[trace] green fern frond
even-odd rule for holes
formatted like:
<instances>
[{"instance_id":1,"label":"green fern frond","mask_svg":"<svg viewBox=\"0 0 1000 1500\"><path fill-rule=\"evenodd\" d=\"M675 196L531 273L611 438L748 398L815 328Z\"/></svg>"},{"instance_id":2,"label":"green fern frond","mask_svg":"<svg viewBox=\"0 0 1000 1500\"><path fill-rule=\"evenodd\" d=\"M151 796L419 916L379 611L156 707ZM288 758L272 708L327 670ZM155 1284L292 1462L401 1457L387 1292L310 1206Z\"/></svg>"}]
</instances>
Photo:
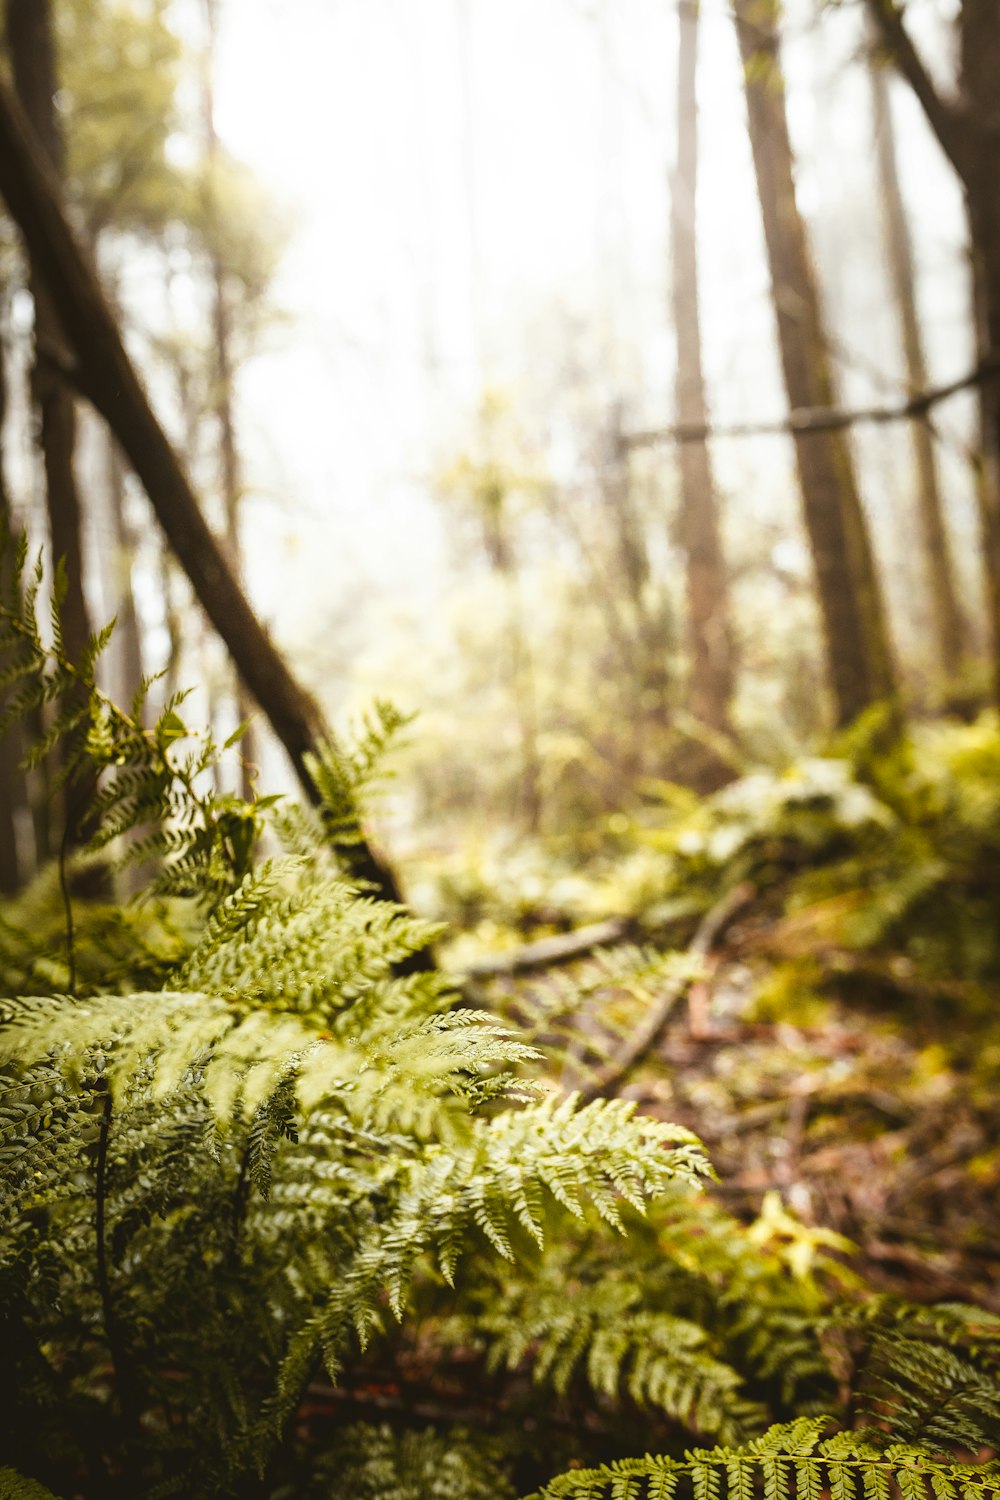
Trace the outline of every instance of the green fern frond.
<instances>
[{"instance_id":1,"label":"green fern frond","mask_svg":"<svg viewBox=\"0 0 1000 1500\"><path fill-rule=\"evenodd\" d=\"M395 1433L387 1426L355 1425L339 1435L328 1453L314 1463L303 1493L303 1500L514 1500L515 1491L503 1467L504 1447L496 1440L455 1427L441 1433L429 1430Z\"/></svg>"},{"instance_id":2,"label":"green fern frond","mask_svg":"<svg viewBox=\"0 0 1000 1500\"><path fill-rule=\"evenodd\" d=\"M388 773L384 770L386 756L413 717L403 714L390 701L376 699L370 711L346 738L343 744L328 742L321 747L319 753L308 758L307 765L320 797L320 816L329 842L337 847L359 842L362 837L360 820L362 804L366 798L370 799L380 779L385 780Z\"/></svg>"},{"instance_id":3,"label":"green fern frond","mask_svg":"<svg viewBox=\"0 0 1000 1500\"><path fill-rule=\"evenodd\" d=\"M53 776L54 789L88 774L99 782L86 810L84 830L92 853L118 846L118 867L159 861L146 888L147 895L166 894L195 898L213 904L249 871L263 809L215 794L205 774L222 754L209 735L193 736L177 711L180 699L168 703L151 729L144 729L140 715L145 698L145 686L137 693L132 717L102 693L95 680L96 662L111 638L113 623L92 636L79 663L65 656L59 620L62 587L57 573L51 600L50 640L43 638L36 611L42 577L41 558L29 572L26 544L19 542L13 556L8 540L0 534L0 553L13 558L0 602L0 649L11 653L4 672L13 687L0 717L0 734L52 702L59 705L43 732L28 745L24 763L35 767L58 752L59 764Z\"/></svg>"},{"instance_id":4,"label":"green fern frond","mask_svg":"<svg viewBox=\"0 0 1000 1500\"><path fill-rule=\"evenodd\" d=\"M657 1408L690 1429L737 1441L763 1426L764 1410L743 1395L741 1374L711 1354L705 1329L690 1320L646 1307L641 1287L627 1280L606 1279L589 1286L545 1275L544 1263L538 1276L507 1289L511 1300L477 1317L474 1327L486 1343L488 1368L513 1370L525 1364L536 1382L549 1384L563 1396L577 1377L585 1377L594 1394L613 1403L626 1397L637 1405Z\"/></svg>"},{"instance_id":5,"label":"green fern frond","mask_svg":"<svg viewBox=\"0 0 1000 1500\"><path fill-rule=\"evenodd\" d=\"M846 1431L821 1441L822 1432L830 1427L830 1418L813 1418L779 1425L741 1448L691 1449L682 1460L659 1455L623 1460L598 1468L573 1470L554 1479L529 1500L616 1500L627 1494L634 1500L657 1500L664 1495L691 1495L696 1500L740 1500L759 1495L768 1500L794 1495L796 1500L818 1500L826 1492L840 1500L871 1500L877 1495L897 1492L906 1500L940 1500L942 1493L968 1500L986 1500L1000 1493L1000 1464L993 1462L980 1465L960 1464L931 1458L924 1450L897 1442L881 1449Z\"/></svg>"},{"instance_id":6,"label":"green fern frond","mask_svg":"<svg viewBox=\"0 0 1000 1500\"><path fill-rule=\"evenodd\" d=\"M9 1468L0 1468L0 1500L59 1500L52 1492L37 1481L26 1477Z\"/></svg>"},{"instance_id":7,"label":"green fern frond","mask_svg":"<svg viewBox=\"0 0 1000 1500\"><path fill-rule=\"evenodd\" d=\"M919 1305L884 1295L853 1307L838 1308L829 1320L829 1327L856 1347L855 1406L858 1415L879 1428L888 1427L899 1438L932 1451L962 1449L971 1451L1000 1446L1000 1319L984 1310L959 1304Z\"/></svg>"}]
</instances>

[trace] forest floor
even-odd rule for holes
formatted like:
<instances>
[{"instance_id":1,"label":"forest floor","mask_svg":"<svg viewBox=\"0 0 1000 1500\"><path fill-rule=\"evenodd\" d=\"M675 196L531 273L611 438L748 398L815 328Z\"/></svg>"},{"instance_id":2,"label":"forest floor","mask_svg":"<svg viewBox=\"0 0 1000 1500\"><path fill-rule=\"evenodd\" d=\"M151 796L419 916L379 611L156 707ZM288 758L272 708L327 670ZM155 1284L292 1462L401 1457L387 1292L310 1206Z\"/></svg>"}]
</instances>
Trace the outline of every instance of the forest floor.
<instances>
[{"instance_id":1,"label":"forest floor","mask_svg":"<svg viewBox=\"0 0 1000 1500\"><path fill-rule=\"evenodd\" d=\"M845 1259L872 1285L918 1301L963 1299L1000 1313L1000 1098L982 1069L982 1033L962 1019L963 1007L938 994L906 993L905 974L866 975L862 999L801 994L785 1007L781 966L769 951L776 928L772 917L750 909L726 934L697 979L687 984L619 981L614 950L526 974L491 977L479 1001L527 1028L557 1071L546 1076L562 1088L590 1089L646 1008L667 994L667 1015L654 1044L613 1088L644 1111L686 1125L703 1139L720 1178L709 1190L742 1220L789 1209L801 1223L837 1231L856 1247ZM845 955L845 973L858 986Z\"/></svg>"}]
</instances>

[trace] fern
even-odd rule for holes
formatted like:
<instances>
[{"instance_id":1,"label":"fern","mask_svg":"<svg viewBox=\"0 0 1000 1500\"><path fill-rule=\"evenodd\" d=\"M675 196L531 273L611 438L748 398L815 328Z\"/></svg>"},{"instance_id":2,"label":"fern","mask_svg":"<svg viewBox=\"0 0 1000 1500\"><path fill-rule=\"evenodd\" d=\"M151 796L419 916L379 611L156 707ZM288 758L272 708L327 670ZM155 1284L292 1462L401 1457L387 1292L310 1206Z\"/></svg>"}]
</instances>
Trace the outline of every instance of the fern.
<instances>
[{"instance_id":1,"label":"fern","mask_svg":"<svg viewBox=\"0 0 1000 1500\"><path fill-rule=\"evenodd\" d=\"M1000 1492L1000 1464L968 1465L936 1460L922 1448L895 1441L881 1448L846 1431L823 1440L822 1433L830 1428L830 1418L817 1416L775 1426L742 1448L691 1449L682 1459L658 1456L622 1460L597 1468L575 1470L555 1478L530 1500L670 1500L676 1495L691 1495L696 1500L745 1500L762 1494L765 1500L816 1500L828 1493L832 1500L886 1500L894 1492L909 1500L983 1500Z\"/></svg>"},{"instance_id":2,"label":"fern","mask_svg":"<svg viewBox=\"0 0 1000 1500\"><path fill-rule=\"evenodd\" d=\"M96 662L111 638L113 623L91 637L81 662L70 661L63 649L58 613L66 587L58 571L52 590L49 640L43 637L38 615L38 597L43 577L41 556L30 566L25 537L13 547L0 532L0 550L13 557L0 591L0 656L7 660L0 684L8 699L0 721L0 733L55 703L59 705L41 738L29 747L25 760L32 767L58 751L60 762L52 787L84 780L88 790L86 805L73 816L91 854L114 849L117 866L146 866L145 894L193 897L210 903L235 886L249 869L264 813L276 799L266 798L252 804L214 792L210 775L222 753L209 734L193 735L179 714L184 694L171 698L150 730L142 722L151 680L141 684L127 713L96 686Z\"/></svg>"},{"instance_id":3,"label":"fern","mask_svg":"<svg viewBox=\"0 0 1000 1500\"><path fill-rule=\"evenodd\" d=\"M429 1430L396 1434L387 1426L375 1427L359 1424L340 1434L327 1454L311 1465L300 1492L301 1500L397 1500L514 1500L515 1490L503 1468L505 1453L502 1443L453 1427L445 1435Z\"/></svg>"},{"instance_id":4,"label":"fern","mask_svg":"<svg viewBox=\"0 0 1000 1500\"><path fill-rule=\"evenodd\" d=\"M609 1278L591 1285L555 1284L555 1277L521 1284L519 1296L478 1319L476 1328L488 1343L487 1368L511 1370L526 1362L536 1384L550 1383L557 1394L565 1395L574 1380L584 1376L594 1395L613 1403L626 1398L642 1407L656 1407L688 1429L735 1438L759 1428L762 1408L742 1394L740 1373L711 1354L706 1331L695 1322L647 1307L639 1285Z\"/></svg>"},{"instance_id":5,"label":"fern","mask_svg":"<svg viewBox=\"0 0 1000 1500\"><path fill-rule=\"evenodd\" d=\"M0 1004L0 1055L9 1079L2 1101L4 1180L0 1200L0 1283L10 1287L8 1313L54 1335L59 1323L42 1282L87 1322L132 1331L113 1353L116 1363L146 1368L144 1404L176 1400L158 1371L165 1365L187 1370L185 1400L211 1414L217 1478L273 1447L283 1413L295 1405L318 1353L335 1376L355 1338L364 1344L384 1327L386 1309L402 1317L413 1280L433 1263L450 1279L459 1255L476 1235L504 1257L514 1255L517 1236L541 1238L540 1196L574 1216L589 1202L610 1224L620 1225L620 1202L639 1206L678 1177L697 1182L709 1169L689 1133L637 1117L626 1104L544 1100L478 1118L483 1104L521 1093L515 1071L532 1050L480 1013L455 1009L440 975L396 975L395 962L429 937L428 926L356 894L314 856L260 867L216 903L198 940L158 991L12 996ZM213 1352L233 1343L216 1323L242 1305L249 1267L269 1288L265 1304L246 1321L256 1343L236 1363ZM95 1190L99 1207L99 1259L108 1266L103 1289L92 1280ZM250 1392L269 1366L274 1394L261 1408ZM30 1232L40 1209L59 1236L56 1246Z\"/></svg>"},{"instance_id":6,"label":"fern","mask_svg":"<svg viewBox=\"0 0 1000 1500\"><path fill-rule=\"evenodd\" d=\"M739 1441L762 1429L774 1414L823 1408L836 1398L837 1383L825 1348L816 1289L790 1273L779 1257L760 1248L749 1231L707 1198L678 1183L655 1200L642 1218L630 1215L624 1242L591 1222L583 1239L550 1235L543 1252L514 1266L475 1256L462 1277L457 1305L436 1318L434 1304L425 1305L420 1347L431 1344L445 1360L451 1351L480 1350L489 1371L530 1374L532 1382L578 1410L589 1395L604 1411L623 1406L662 1414L687 1431Z\"/></svg>"},{"instance_id":7,"label":"fern","mask_svg":"<svg viewBox=\"0 0 1000 1500\"><path fill-rule=\"evenodd\" d=\"M36 1481L25 1477L8 1468L0 1468L0 1500L57 1500L50 1490Z\"/></svg>"},{"instance_id":8,"label":"fern","mask_svg":"<svg viewBox=\"0 0 1000 1500\"><path fill-rule=\"evenodd\" d=\"M379 781L386 779L385 762L389 749L398 743L402 733L411 720L387 700L376 699L370 711L343 744L326 742L319 754L309 756L308 767L320 797L319 819L331 844L337 847L360 843L362 836L358 810L362 800L370 798Z\"/></svg>"},{"instance_id":9,"label":"fern","mask_svg":"<svg viewBox=\"0 0 1000 1500\"><path fill-rule=\"evenodd\" d=\"M854 1366L850 1374L857 1420L890 1430L902 1440L940 1450L1000 1448L1000 1319L980 1309L952 1303L928 1307L881 1296L851 1308L838 1308L830 1319L830 1329L844 1338Z\"/></svg>"},{"instance_id":10,"label":"fern","mask_svg":"<svg viewBox=\"0 0 1000 1500\"><path fill-rule=\"evenodd\" d=\"M72 952L60 930L55 876L44 877L0 918L0 1370L11 1389L0 1402L0 1494L39 1494L35 1480L70 1494L200 1495L283 1494L480 1500L515 1493L504 1467L526 1444L515 1391L525 1372L567 1406L583 1390L597 1414L739 1443L774 1415L804 1418L740 1446L569 1472L541 1493L645 1498L689 1490L695 1500L799 1499L928 1500L989 1494L993 1470L964 1468L946 1455L995 1438L996 1337L988 1321L954 1308L923 1312L887 1302L846 1309L822 1246L804 1276L697 1191L712 1173L696 1137L616 1100L585 1104L525 1085L532 1040L487 1014L462 1009L441 973L406 968L437 930L345 880L329 846L349 837L351 811L400 719L381 707L356 745L315 767L324 802L320 813L218 796L207 773L223 750L187 729L174 701L147 730L141 701L122 712L93 683L101 635L75 665L62 652L56 587L48 640L37 622L41 574L22 545L0 611L0 649L9 663L10 721L44 708L51 722L31 755L58 753L64 778L91 787L86 860L112 854L144 874L146 899L136 907L76 900ZM515 1395L498 1401L496 1442L449 1429L402 1434L351 1426L300 1454L295 1423L322 1362L333 1381L364 1380L369 1360L418 1349L420 1339L482 1361ZM598 982L625 987L635 1005L677 960L637 952L606 968ZM865 1430L824 1440L826 1410L851 1379ZM282 851L261 862L258 837L270 826Z\"/></svg>"}]
</instances>

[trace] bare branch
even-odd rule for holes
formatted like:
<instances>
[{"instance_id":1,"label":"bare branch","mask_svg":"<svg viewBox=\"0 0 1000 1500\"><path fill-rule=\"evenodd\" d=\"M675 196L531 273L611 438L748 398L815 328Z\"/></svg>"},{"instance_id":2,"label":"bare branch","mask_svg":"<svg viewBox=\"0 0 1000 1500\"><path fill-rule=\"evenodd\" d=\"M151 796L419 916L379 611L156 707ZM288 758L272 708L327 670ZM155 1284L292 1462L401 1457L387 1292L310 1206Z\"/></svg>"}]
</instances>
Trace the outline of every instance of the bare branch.
<instances>
[{"instance_id":1,"label":"bare branch","mask_svg":"<svg viewBox=\"0 0 1000 1500\"><path fill-rule=\"evenodd\" d=\"M1000 378L1000 351L986 357L964 376L952 382L917 393L905 401L896 404L850 409L819 407L794 409L785 419L718 425L710 423L679 423L668 427L639 430L622 435L623 446L628 450L650 446L662 442L701 442L708 438L832 432L865 423L879 425L923 418L937 405L964 391L984 385Z\"/></svg>"},{"instance_id":2,"label":"bare branch","mask_svg":"<svg viewBox=\"0 0 1000 1500\"><path fill-rule=\"evenodd\" d=\"M898 70L913 90L942 149L961 179L966 181L968 128L964 114L956 102L945 98L934 83L906 27L902 7L897 0L864 0L882 43Z\"/></svg>"}]
</instances>

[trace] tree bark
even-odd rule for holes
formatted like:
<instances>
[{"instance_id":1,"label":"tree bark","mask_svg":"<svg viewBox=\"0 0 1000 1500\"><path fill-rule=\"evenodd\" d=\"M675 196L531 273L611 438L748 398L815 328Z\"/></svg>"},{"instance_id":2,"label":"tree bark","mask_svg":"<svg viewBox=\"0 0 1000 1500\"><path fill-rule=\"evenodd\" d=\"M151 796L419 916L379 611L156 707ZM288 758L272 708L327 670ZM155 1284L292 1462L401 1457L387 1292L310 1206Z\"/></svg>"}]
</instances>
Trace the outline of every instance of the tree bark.
<instances>
[{"instance_id":1,"label":"tree bark","mask_svg":"<svg viewBox=\"0 0 1000 1500\"><path fill-rule=\"evenodd\" d=\"M1000 194L997 187L997 162L1000 155L1000 101L997 84L1000 77L1000 7L995 0L964 0L960 16L960 83L965 120L972 125L968 133L965 171L963 176L973 254L977 348L983 356L1000 354ZM978 489L979 518L988 614L992 636L995 705L1000 710L1000 386L995 380L981 387L980 403L983 455L983 466Z\"/></svg>"},{"instance_id":2,"label":"tree bark","mask_svg":"<svg viewBox=\"0 0 1000 1500\"><path fill-rule=\"evenodd\" d=\"M784 84L776 25L777 0L732 0L743 67L750 137L759 194L778 332L779 352L790 408L834 407L834 386L817 284L805 228L795 200L793 160L784 103ZM897 690L883 602L847 439L842 433L795 433L795 449L805 524L816 577L827 666L838 726L846 725L875 702L897 703Z\"/></svg>"},{"instance_id":3,"label":"tree bark","mask_svg":"<svg viewBox=\"0 0 1000 1500\"><path fill-rule=\"evenodd\" d=\"M11 726L10 731L0 739L0 895L10 895L18 889L21 879L16 836L16 808L28 805L25 777L19 766L20 740L16 726ZM4 345L0 340L0 535L9 537L12 530L12 516L3 464L2 436L6 412L6 378ZM0 571L0 585L6 590L8 578ZM5 559L0 555L0 570L5 567ZM5 705L0 697L0 711ZM0 659L0 669L6 664Z\"/></svg>"},{"instance_id":4,"label":"tree bark","mask_svg":"<svg viewBox=\"0 0 1000 1500\"><path fill-rule=\"evenodd\" d=\"M188 479L150 405L103 294L95 270L74 235L61 204L58 182L38 147L16 99L0 79L0 190L52 299L73 355L63 356L77 386L104 417L147 492L158 521L208 617L226 645L246 685L257 700L287 752L306 795L315 803L319 797L305 761L331 736L316 703L296 681L253 612L205 520ZM339 849L353 877L369 881L380 897L398 901L400 892L393 875L365 841Z\"/></svg>"},{"instance_id":5,"label":"tree bark","mask_svg":"<svg viewBox=\"0 0 1000 1500\"><path fill-rule=\"evenodd\" d=\"M217 427L219 479L223 503L224 544L229 565L237 579L243 578L243 558L240 536L240 516L243 486L235 420L235 392L232 326L227 270L220 251L216 176L220 147L215 118L214 73L218 17L218 0L205 0L207 47L203 101L206 144L206 215L208 250L212 285L215 368L212 383L212 404ZM241 741L242 794L247 801L253 796L252 767L258 758L253 727L250 723ZM252 706L237 675L235 696L238 723L245 723L251 718Z\"/></svg>"},{"instance_id":6,"label":"tree bark","mask_svg":"<svg viewBox=\"0 0 1000 1500\"><path fill-rule=\"evenodd\" d=\"M138 689L144 677L142 636L132 583L132 576L135 553L135 539L126 518L126 468L116 441L110 431L106 431L104 456L108 507L113 539L113 558L112 575L117 598L115 638L119 641L118 660L118 698L127 703Z\"/></svg>"},{"instance_id":7,"label":"tree bark","mask_svg":"<svg viewBox=\"0 0 1000 1500\"><path fill-rule=\"evenodd\" d=\"M869 16L890 56L918 99L930 125L963 186L968 216L973 261L976 339L980 360L985 366L1000 353L1000 196L996 188L996 164L1000 150L1000 103L996 84L1000 73L1000 7L995 0L963 0L956 24L959 55L959 97L943 96L929 75L906 27L902 9L896 0L866 0ZM981 384L983 461L977 495L987 611L991 642L994 704L1000 709L1000 387L994 379Z\"/></svg>"},{"instance_id":8,"label":"tree bark","mask_svg":"<svg viewBox=\"0 0 1000 1500\"><path fill-rule=\"evenodd\" d=\"M30 288L34 304L34 354L31 383L45 473L47 514L53 558L65 571L65 595L60 612L62 635L68 654L75 660L82 659L92 632L84 594L81 507L75 473L76 417L74 392L53 354L63 340L60 320L39 265L29 245ZM54 106L57 86L50 0L6 0L7 39L15 85L32 130L56 180L61 183L64 165L64 148ZM77 793L65 790L63 815L68 826L74 824Z\"/></svg>"},{"instance_id":9,"label":"tree bark","mask_svg":"<svg viewBox=\"0 0 1000 1500\"><path fill-rule=\"evenodd\" d=\"M733 686L733 660L728 578L719 532L717 493L707 441L682 444L679 450L681 539L686 555L686 592L690 669L689 710L695 718L720 731L727 727ZM696 222L698 157L697 66L699 3L678 5L677 156L671 187L671 222L672 300L677 352L675 392L676 418L679 422L707 423L707 410L702 362Z\"/></svg>"},{"instance_id":10,"label":"tree bark","mask_svg":"<svg viewBox=\"0 0 1000 1500\"><path fill-rule=\"evenodd\" d=\"M900 181L891 101L885 67L877 55L871 55L869 61L877 171L882 206L884 234L891 283L899 321L906 372L908 394L911 398L930 385L916 303L916 278L912 242ZM943 509L933 437L926 420L917 420L911 425L917 485L917 499L924 568L934 624L934 654L945 684L953 687L965 659L967 630L959 600L950 545Z\"/></svg>"},{"instance_id":11,"label":"tree bark","mask_svg":"<svg viewBox=\"0 0 1000 1500\"><path fill-rule=\"evenodd\" d=\"M659 590L653 588L646 529L622 432L622 406L616 402L612 410L604 461L601 467L601 498L612 528L619 577L601 578L602 590L607 600L606 613L620 664L621 682L628 685L623 703L631 737L621 758L621 777L628 783L660 764L664 736L671 719L669 663L670 647L666 609Z\"/></svg>"}]
</instances>

